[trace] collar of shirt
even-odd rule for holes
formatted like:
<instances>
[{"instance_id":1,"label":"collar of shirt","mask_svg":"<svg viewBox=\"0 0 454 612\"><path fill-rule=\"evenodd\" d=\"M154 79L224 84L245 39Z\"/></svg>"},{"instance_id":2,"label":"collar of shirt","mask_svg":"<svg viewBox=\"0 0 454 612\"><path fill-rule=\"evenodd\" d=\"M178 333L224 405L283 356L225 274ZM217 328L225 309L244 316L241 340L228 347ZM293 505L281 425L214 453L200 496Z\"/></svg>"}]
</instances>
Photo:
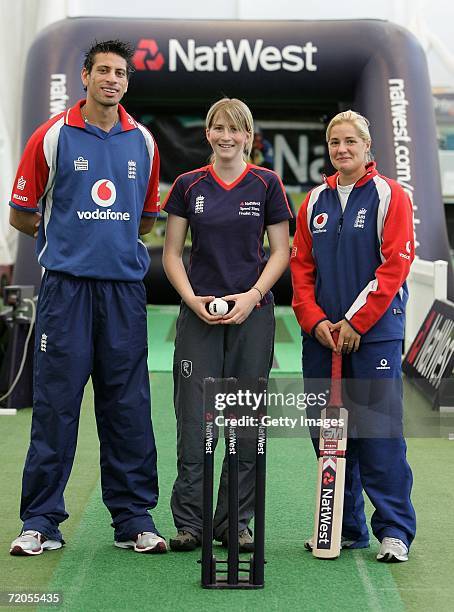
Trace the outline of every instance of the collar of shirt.
<instances>
[{"instance_id":1,"label":"collar of shirt","mask_svg":"<svg viewBox=\"0 0 454 612\"><path fill-rule=\"evenodd\" d=\"M86 99L81 99L72 107L67 110L65 116L65 124L75 127L86 129L87 125L85 122L81 112L81 107L86 103ZM119 104L118 108L120 120L119 123L121 126L121 131L129 131L138 127L137 122L129 115L121 104Z\"/></svg>"}]
</instances>

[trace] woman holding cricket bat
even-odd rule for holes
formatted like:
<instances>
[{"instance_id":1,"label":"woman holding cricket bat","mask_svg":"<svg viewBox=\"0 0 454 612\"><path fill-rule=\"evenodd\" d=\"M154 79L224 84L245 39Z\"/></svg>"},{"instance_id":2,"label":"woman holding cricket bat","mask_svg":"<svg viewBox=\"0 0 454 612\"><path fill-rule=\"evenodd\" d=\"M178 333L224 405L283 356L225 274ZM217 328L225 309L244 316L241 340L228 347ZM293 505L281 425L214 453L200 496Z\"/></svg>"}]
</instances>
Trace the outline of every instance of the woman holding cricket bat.
<instances>
[{"instance_id":1,"label":"woman holding cricket bat","mask_svg":"<svg viewBox=\"0 0 454 612\"><path fill-rule=\"evenodd\" d=\"M352 110L337 114L330 122L326 131L329 155L336 172L308 194L299 212L291 259L294 311L303 332L303 372L306 389L321 386L326 390L326 379L330 378L332 350L342 355L343 377L346 381L343 400L349 411L349 419L342 532L342 548L364 548L370 544L364 509L363 489L375 508L371 521L372 532L380 543L377 561L406 561L416 528L415 514L411 501L412 473L406 459L406 448L402 427L402 392L401 361L407 293L406 280L414 254L414 237L412 204L407 194L397 182L379 174L370 152L371 140L367 119ZM318 431L311 433L314 446L318 450ZM339 334L336 344L331 334L336 330ZM310 540L304 545L311 550L314 541Z\"/></svg>"},{"instance_id":2,"label":"woman holding cricket bat","mask_svg":"<svg viewBox=\"0 0 454 612\"><path fill-rule=\"evenodd\" d=\"M174 394L177 423L178 474L173 488L171 506L177 533L169 543L174 551L192 550L200 545L202 529L203 452L201 435L203 419L203 381L207 377L256 379L268 377L273 357L274 329L273 297L270 289L286 269L289 257L289 236L288 221L292 216L280 178L272 171L249 163L254 132L252 114L241 100L225 98L218 101L209 109L206 119L206 137L213 150L210 164L179 176L173 185L163 206L168 215L163 261L167 277L183 299L177 323L174 360ZM252 550L253 544L248 525L252 517L254 504L255 450L243 439L243 452L240 444L239 497L239 546L242 551ZM214 537L227 545L227 494L226 461L224 461L214 521ZM189 227L192 235L191 263L187 272L182 261L182 254ZM263 243L265 229L270 243L270 257L266 259Z\"/></svg>"}]
</instances>

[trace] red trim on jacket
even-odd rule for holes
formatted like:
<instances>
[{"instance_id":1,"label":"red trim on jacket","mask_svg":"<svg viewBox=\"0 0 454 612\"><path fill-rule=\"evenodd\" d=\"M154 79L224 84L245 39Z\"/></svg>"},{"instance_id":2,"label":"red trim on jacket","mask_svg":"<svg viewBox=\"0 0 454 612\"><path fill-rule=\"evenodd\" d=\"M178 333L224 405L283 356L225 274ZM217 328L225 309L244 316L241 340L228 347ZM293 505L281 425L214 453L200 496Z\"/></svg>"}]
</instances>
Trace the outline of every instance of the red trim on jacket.
<instances>
[{"instance_id":1,"label":"red trim on jacket","mask_svg":"<svg viewBox=\"0 0 454 612\"><path fill-rule=\"evenodd\" d=\"M413 208L409 197L400 185L395 181L380 175L391 187L391 198L383 227L381 251L385 261L376 269L375 276L378 282L378 289L368 294L365 305L348 320L359 334L364 334L370 330L386 311L408 276L415 254L413 216Z\"/></svg>"},{"instance_id":2,"label":"red trim on jacket","mask_svg":"<svg viewBox=\"0 0 454 612\"><path fill-rule=\"evenodd\" d=\"M317 305L315 294L316 265L312 255L312 236L307 225L307 214L308 206L312 192L309 192L300 208L297 217L297 226L292 248L290 262L293 290L292 306L299 324L306 333L311 334L315 326L321 321L327 319L325 312Z\"/></svg>"}]
</instances>

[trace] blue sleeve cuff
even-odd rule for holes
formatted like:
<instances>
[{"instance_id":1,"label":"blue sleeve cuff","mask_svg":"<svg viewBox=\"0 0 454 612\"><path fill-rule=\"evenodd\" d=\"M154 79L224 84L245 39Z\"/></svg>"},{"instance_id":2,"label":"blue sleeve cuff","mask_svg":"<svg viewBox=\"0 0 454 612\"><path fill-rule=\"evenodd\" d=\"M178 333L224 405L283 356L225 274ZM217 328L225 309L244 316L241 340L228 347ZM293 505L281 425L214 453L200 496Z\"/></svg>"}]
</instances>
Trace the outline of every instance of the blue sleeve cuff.
<instances>
[{"instance_id":1,"label":"blue sleeve cuff","mask_svg":"<svg viewBox=\"0 0 454 612\"><path fill-rule=\"evenodd\" d=\"M16 204L10 201L9 204L9 206L17 210L20 210L24 212L29 212L34 213L39 212L39 207L37 207L31 208Z\"/></svg>"},{"instance_id":2,"label":"blue sleeve cuff","mask_svg":"<svg viewBox=\"0 0 454 612\"><path fill-rule=\"evenodd\" d=\"M320 322L324 321L329 319L326 317L325 317L316 322L313 326L310 332L310 336L315 337L314 335L315 329Z\"/></svg>"},{"instance_id":3,"label":"blue sleeve cuff","mask_svg":"<svg viewBox=\"0 0 454 612\"><path fill-rule=\"evenodd\" d=\"M362 336L362 333L358 331L355 327L351 322L351 321L345 318L345 322L346 320L347 322L354 331L361 336Z\"/></svg>"},{"instance_id":4,"label":"blue sleeve cuff","mask_svg":"<svg viewBox=\"0 0 454 612\"><path fill-rule=\"evenodd\" d=\"M265 225L267 226L277 224L282 222L283 221L289 221L294 218L292 214L289 212L284 215L268 220L267 219Z\"/></svg>"},{"instance_id":5,"label":"blue sleeve cuff","mask_svg":"<svg viewBox=\"0 0 454 612\"><path fill-rule=\"evenodd\" d=\"M183 218L188 219L188 215L179 210L174 210L166 208L161 210L164 212L168 214L170 214Z\"/></svg>"}]
</instances>

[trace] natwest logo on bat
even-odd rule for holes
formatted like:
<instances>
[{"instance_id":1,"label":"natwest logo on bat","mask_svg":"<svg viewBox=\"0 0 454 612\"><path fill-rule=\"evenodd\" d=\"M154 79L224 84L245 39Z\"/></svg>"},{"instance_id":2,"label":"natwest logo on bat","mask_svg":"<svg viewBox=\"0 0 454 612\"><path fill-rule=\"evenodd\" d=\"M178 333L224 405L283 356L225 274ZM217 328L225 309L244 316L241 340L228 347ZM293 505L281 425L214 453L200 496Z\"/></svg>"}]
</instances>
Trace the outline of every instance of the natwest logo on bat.
<instances>
[{"instance_id":1,"label":"natwest logo on bat","mask_svg":"<svg viewBox=\"0 0 454 612\"><path fill-rule=\"evenodd\" d=\"M169 72L183 71L192 72L225 72L229 71L238 72L243 69L254 72L260 69L269 72L284 70L289 72L316 71L317 67L314 61L314 57L318 50L310 40L303 45L289 44L281 48L273 45L267 45L263 39L252 41L245 39L240 39L237 43L230 39L217 41L213 46L205 45L198 45L196 40L191 38L184 42L169 38L167 60ZM139 42L133 61L137 70L162 70L165 60L154 39L143 39Z\"/></svg>"}]
</instances>

